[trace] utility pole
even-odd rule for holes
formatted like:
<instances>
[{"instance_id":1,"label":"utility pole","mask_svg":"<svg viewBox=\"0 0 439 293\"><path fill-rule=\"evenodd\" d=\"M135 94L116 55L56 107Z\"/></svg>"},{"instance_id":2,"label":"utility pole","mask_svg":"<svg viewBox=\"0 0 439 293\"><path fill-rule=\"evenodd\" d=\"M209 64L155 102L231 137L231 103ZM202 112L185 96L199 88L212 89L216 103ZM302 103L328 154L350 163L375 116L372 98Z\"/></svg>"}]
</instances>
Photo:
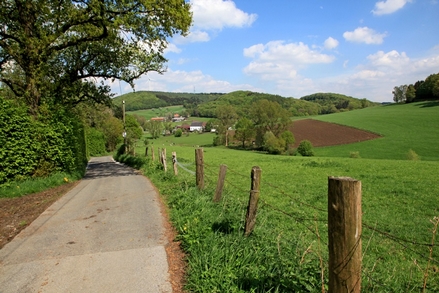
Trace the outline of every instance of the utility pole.
<instances>
[{"instance_id":1,"label":"utility pole","mask_svg":"<svg viewBox=\"0 0 439 293\"><path fill-rule=\"evenodd\" d=\"M123 99L123 130L124 146L124 152L126 155L127 151L126 138L127 134L126 133L125 116L125 102Z\"/></svg>"}]
</instances>

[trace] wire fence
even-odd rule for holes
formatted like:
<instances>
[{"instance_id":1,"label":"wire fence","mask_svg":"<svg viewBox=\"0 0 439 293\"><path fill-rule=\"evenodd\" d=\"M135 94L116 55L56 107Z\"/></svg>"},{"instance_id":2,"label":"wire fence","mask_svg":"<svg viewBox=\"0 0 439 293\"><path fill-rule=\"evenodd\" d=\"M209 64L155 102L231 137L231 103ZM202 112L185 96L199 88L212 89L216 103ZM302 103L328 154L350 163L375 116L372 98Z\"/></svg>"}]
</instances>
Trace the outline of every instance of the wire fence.
<instances>
[{"instance_id":1,"label":"wire fence","mask_svg":"<svg viewBox=\"0 0 439 293\"><path fill-rule=\"evenodd\" d=\"M293 220L316 237L325 245L329 245L314 228L315 223L320 223L324 224L328 222L328 211L319 207L299 199L297 195L287 192L279 187L274 183L263 180L263 186L271 191L282 195L296 205L290 204L287 210L268 199L261 199L261 208L273 211L283 216ZM397 251L407 259L406 261L414 262L421 270L420 266L414 256L427 263L426 271L428 271L428 266L432 265L439 273L439 260L434 256L433 249L437 248L438 244L434 243L434 237L436 233L439 222L439 218L435 218L432 222L434 229L431 243L422 242L391 233L386 231L385 224L381 224L381 229L366 222L361 223L363 230L370 232L370 237L367 243L365 250L370 249L370 241L376 235L397 245L401 249L397 250L394 245L391 251L384 251L381 253L393 254ZM374 270L377 262L385 256L375 253L376 258L369 263L374 263L371 269L367 268L362 270L364 275L363 280L367 280L367 286L379 286L383 291L390 292L395 292L392 288L387 285L374 274ZM230 180L226 175L225 182L226 188L232 189L242 195L240 198L245 198L252 191L237 182L236 178L240 178L240 182L249 180L249 176L227 167L227 172L233 174L234 180ZM219 166L213 166L204 162L204 167L205 177L209 186L215 186L217 182ZM196 172L190 169L196 168L195 163L191 162L183 164L175 160L176 164L183 170L192 176L196 176ZM311 217L304 215L303 209L298 210L299 206L309 208L305 213L314 212L315 214ZM363 232L361 239L365 237Z\"/></svg>"}]
</instances>

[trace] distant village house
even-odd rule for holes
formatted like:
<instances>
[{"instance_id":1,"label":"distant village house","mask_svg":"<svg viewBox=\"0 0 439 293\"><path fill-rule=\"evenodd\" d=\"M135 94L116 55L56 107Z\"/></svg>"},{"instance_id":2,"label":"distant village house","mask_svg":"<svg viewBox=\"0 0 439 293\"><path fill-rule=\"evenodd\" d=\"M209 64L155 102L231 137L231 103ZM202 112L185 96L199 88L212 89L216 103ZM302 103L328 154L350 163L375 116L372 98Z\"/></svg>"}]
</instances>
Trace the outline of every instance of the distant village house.
<instances>
[{"instance_id":1,"label":"distant village house","mask_svg":"<svg viewBox=\"0 0 439 293\"><path fill-rule=\"evenodd\" d=\"M196 131L201 132L203 132L206 125L206 123L205 122L201 122L195 121L191 123L190 127L190 131L192 132Z\"/></svg>"}]
</instances>

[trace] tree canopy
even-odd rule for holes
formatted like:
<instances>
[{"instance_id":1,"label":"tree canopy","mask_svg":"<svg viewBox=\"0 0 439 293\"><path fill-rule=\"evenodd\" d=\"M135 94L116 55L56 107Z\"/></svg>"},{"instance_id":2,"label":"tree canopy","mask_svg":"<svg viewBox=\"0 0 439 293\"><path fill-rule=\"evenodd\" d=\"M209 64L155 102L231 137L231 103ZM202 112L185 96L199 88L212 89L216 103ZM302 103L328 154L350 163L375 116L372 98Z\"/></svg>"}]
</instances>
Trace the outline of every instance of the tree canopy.
<instances>
[{"instance_id":1,"label":"tree canopy","mask_svg":"<svg viewBox=\"0 0 439 293\"><path fill-rule=\"evenodd\" d=\"M110 87L102 81L119 79L133 85L134 80L149 71L164 72L166 59L162 56L167 44L167 38L177 34L187 35L192 19L190 5L183 0L163 0L159 1L133 0L3 0L0 4L0 75L0 82L6 85L17 97L22 98L35 114L44 99L55 103L76 104L87 99L102 103L109 102Z\"/></svg>"}]
</instances>

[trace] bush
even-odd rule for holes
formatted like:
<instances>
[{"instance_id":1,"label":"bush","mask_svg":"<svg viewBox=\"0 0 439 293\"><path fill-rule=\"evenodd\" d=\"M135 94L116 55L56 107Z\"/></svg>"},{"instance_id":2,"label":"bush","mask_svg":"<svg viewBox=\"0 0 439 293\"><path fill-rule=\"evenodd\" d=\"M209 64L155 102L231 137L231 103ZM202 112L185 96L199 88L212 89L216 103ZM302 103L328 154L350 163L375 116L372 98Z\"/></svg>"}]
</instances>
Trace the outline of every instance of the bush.
<instances>
[{"instance_id":1,"label":"bush","mask_svg":"<svg viewBox=\"0 0 439 293\"><path fill-rule=\"evenodd\" d=\"M302 140L299 145L297 150L299 154L300 154L303 156L314 156L313 147L310 141L308 140Z\"/></svg>"},{"instance_id":2,"label":"bush","mask_svg":"<svg viewBox=\"0 0 439 293\"><path fill-rule=\"evenodd\" d=\"M2 164L0 171L0 184L13 180L20 180L32 177L39 177L46 176L54 172L79 172L84 173L87 160L84 131L81 123L68 111L62 107L52 108L45 106L40 106L40 112L36 120L28 115L26 107L19 106L10 101L0 97L0 143L0 160Z\"/></svg>"},{"instance_id":3,"label":"bush","mask_svg":"<svg viewBox=\"0 0 439 293\"><path fill-rule=\"evenodd\" d=\"M181 137L183 132L181 129L177 129L174 134L175 137Z\"/></svg>"},{"instance_id":4,"label":"bush","mask_svg":"<svg viewBox=\"0 0 439 293\"><path fill-rule=\"evenodd\" d=\"M361 158L359 152L357 151L353 152L350 152L350 158Z\"/></svg>"},{"instance_id":5,"label":"bush","mask_svg":"<svg viewBox=\"0 0 439 293\"><path fill-rule=\"evenodd\" d=\"M106 153L106 140L103 132L100 131L95 128L88 128L86 132L87 138L87 148L89 156L97 156L102 155Z\"/></svg>"},{"instance_id":6,"label":"bush","mask_svg":"<svg viewBox=\"0 0 439 293\"><path fill-rule=\"evenodd\" d=\"M266 132L264 136L263 148L269 153L272 154L280 154L285 150L285 146L286 144L284 139L278 138L271 132Z\"/></svg>"}]
</instances>

